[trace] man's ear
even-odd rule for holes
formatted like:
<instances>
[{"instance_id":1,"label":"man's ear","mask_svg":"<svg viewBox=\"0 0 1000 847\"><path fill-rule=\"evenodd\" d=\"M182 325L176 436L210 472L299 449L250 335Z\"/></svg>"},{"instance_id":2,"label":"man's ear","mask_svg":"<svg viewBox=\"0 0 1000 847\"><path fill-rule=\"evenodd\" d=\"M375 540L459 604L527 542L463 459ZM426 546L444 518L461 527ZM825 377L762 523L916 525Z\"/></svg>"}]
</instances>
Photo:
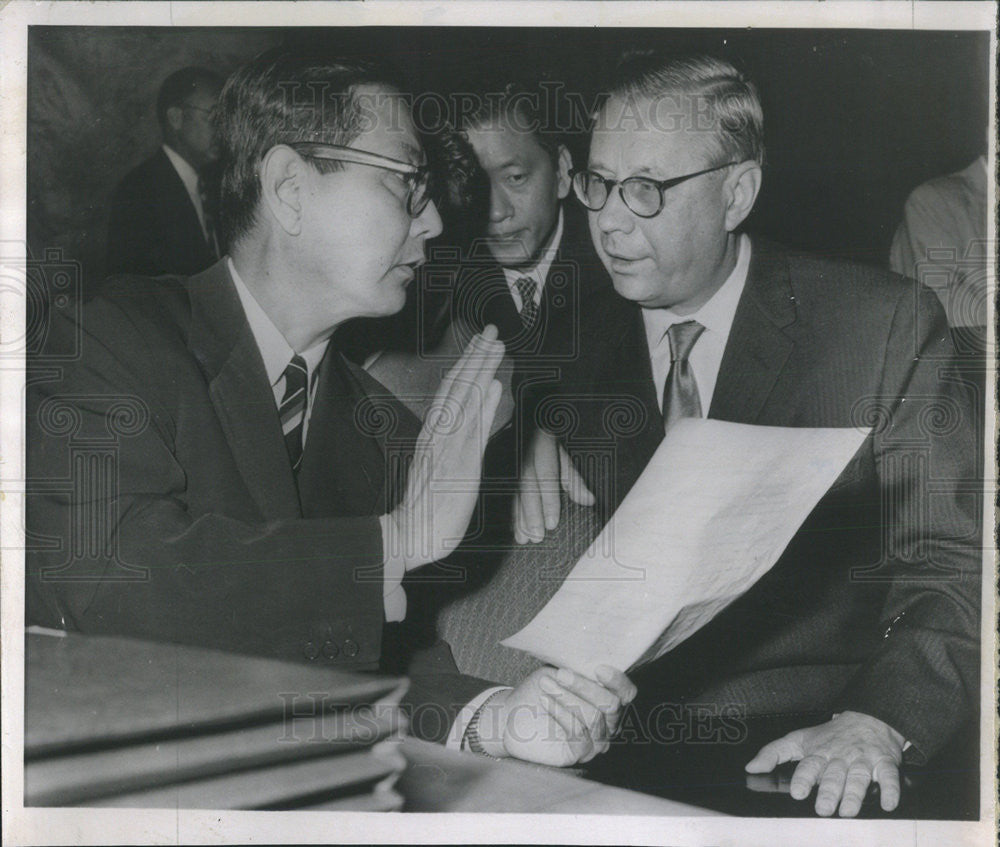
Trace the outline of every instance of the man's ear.
<instances>
[{"instance_id":1,"label":"man's ear","mask_svg":"<svg viewBox=\"0 0 1000 847\"><path fill-rule=\"evenodd\" d=\"M260 165L261 197L264 208L270 213L270 217L288 234L294 236L301 232L302 222L302 203L307 165L296 152L286 145L277 145L269 150Z\"/></svg>"},{"instance_id":2,"label":"man's ear","mask_svg":"<svg viewBox=\"0 0 1000 847\"><path fill-rule=\"evenodd\" d=\"M572 159L568 149L565 145L561 144L558 146L556 166L558 191L558 198L561 200L567 196L571 187L571 183L570 172L572 168Z\"/></svg>"},{"instance_id":3,"label":"man's ear","mask_svg":"<svg viewBox=\"0 0 1000 847\"><path fill-rule=\"evenodd\" d=\"M725 221L726 230L732 232L740 226L752 210L761 186L762 176L761 166L756 161L747 161L735 165L725 181L725 197L727 203Z\"/></svg>"},{"instance_id":4,"label":"man's ear","mask_svg":"<svg viewBox=\"0 0 1000 847\"><path fill-rule=\"evenodd\" d=\"M175 105L167 108L166 113L167 124L174 133L178 133L183 123L183 108L179 105Z\"/></svg>"}]
</instances>

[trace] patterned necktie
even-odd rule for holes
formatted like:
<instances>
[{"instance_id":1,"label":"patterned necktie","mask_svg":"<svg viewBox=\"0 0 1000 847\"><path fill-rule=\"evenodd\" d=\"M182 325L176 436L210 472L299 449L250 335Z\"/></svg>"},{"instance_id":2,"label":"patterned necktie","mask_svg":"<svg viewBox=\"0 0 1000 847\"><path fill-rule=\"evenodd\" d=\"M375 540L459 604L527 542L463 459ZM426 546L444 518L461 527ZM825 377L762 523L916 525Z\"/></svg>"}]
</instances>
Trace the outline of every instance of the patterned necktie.
<instances>
[{"instance_id":1,"label":"patterned necktie","mask_svg":"<svg viewBox=\"0 0 1000 847\"><path fill-rule=\"evenodd\" d=\"M215 227L214 210L214 206L211 195L203 178L199 176L197 184L197 188L202 208L202 212L207 246L215 257L219 257L219 250Z\"/></svg>"},{"instance_id":2,"label":"patterned necktie","mask_svg":"<svg viewBox=\"0 0 1000 847\"><path fill-rule=\"evenodd\" d=\"M538 313L538 306L535 301L535 294L537 287L535 280L527 277L523 277L516 280L515 284L522 301L522 307L520 313L521 320L523 328L531 328L537 319Z\"/></svg>"},{"instance_id":3,"label":"patterned necktie","mask_svg":"<svg viewBox=\"0 0 1000 847\"><path fill-rule=\"evenodd\" d=\"M303 428L307 399L307 370L305 362L302 357L295 354L284 372L285 386L284 394L279 409L279 415L286 446L293 471L297 471L301 462L303 449Z\"/></svg>"},{"instance_id":4,"label":"patterned necktie","mask_svg":"<svg viewBox=\"0 0 1000 847\"><path fill-rule=\"evenodd\" d=\"M665 431L677 420L686 417L702 417L702 412L700 398L696 378L688 360L691 350L705 327L696 321L687 321L682 323L671 325L666 334L670 347L671 365L665 382L662 401L662 407Z\"/></svg>"}]
</instances>

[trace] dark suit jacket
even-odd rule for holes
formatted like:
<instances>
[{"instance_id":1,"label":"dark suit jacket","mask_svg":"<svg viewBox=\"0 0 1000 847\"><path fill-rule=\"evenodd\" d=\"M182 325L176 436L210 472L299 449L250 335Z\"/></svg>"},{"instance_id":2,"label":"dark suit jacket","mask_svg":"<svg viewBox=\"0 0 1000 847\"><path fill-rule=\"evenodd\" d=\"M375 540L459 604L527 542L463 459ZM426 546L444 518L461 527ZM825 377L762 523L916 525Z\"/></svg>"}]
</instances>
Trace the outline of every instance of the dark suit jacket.
<instances>
[{"instance_id":1,"label":"dark suit jacket","mask_svg":"<svg viewBox=\"0 0 1000 847\"><path fill-rule=\"evenodd\" d=\"M954 352L941 308L932 292L884 271L787 253L755 240L750 271L722 361L709 418L762 425L821 427L873 426L874 432L793 539L775 567L738 601L677 649L635 675L646 704L683 701L729 706L750 713L856 710L883 719L913 743L915 756L931 756L972 712L978 699L981 498L982 428L973 418L968 385L948 374ZM662 422L653 388L648 350L638 308L610 291L594 304L584 356L566 380L562 435L607 515L629 490L662 439Z\"/></svg>"},{"instance_id":2,"label":"dark suit jacket","mask_svg":"<svg viewBox=\"0 0 1000 847\"><path fill-rule=\"evenodd\" d=\"M402 670L401 651L408 639L383 635L382 540L377 516L392 508L419 423L365 372L348 364L331 345L322 364L297 486L291 470L272 393L255 340L223 261L193 278L119 278L85 308L81 325L67 321L53 327L48 354L64 351L82 330L80 355L61 371L45 370L45 358L35 360L27 412L29 490L26 522L36 541L27 555L27 622L93 633L119 633L289 659L307 660L357 668ZM444 706L450 713L482 688L480 682L458 677L448 655L429 653L412 696Z\"/></svg>"},{"instance_id":3,"label":"dark suit jacket","mask_svg":"<svg viewBox=\"0 0 1000 847\"><path fill-rule=\"evenodd\" d=\"M129 273L147 275L173 274L188 275L198 273L211 265L216 258L207 244L195 209L179 176L164 151L160 150L127 174L112 195L108 234L107 269L108 274Z\"/></svg>"}]
</instances>

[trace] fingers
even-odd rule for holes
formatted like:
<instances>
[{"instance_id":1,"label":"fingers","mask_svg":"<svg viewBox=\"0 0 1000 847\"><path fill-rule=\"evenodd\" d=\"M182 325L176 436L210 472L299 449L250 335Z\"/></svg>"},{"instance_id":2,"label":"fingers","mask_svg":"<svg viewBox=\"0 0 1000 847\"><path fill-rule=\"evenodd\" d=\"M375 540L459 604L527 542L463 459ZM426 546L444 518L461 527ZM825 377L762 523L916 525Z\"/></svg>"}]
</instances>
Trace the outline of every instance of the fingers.
<instances>
[{"instance_id":1,"label":"fingers","mask_svg":"<svg viewBox=\"0 0 1000 847\"><path fill-rule=\"evenodd\" d=\"M541 542L544 538L545 533L544 524L544 513L541 499L540 486L533 467L530 463L526 463L519 486L519 491L514 503L515 515L515 540L520 544Z\"/></svg>"},{"instance_id":2,"label":"fingers","mask_svg":"<svg viewBox=\"0 0 1000 847\"><path fill-rule=\"evenodd\" d=\"M778 765L788 761L794 761L802 758L803 753L799 744L792 737L797 733L790 734L767 744L759 750L755 757L745 765L745 770L750 773L763 773L771 771Z\"/></svg>"},{"instance_id":3,"label":"fingers","mask_svg":"<svg viewBox=\"0 0 1000 847\"><path fill-rule=\"evenodd\" d=\"M608 665L599 665L595 669L598 680L607 689L618 696L623 705L633 701L637 693L637 687L624 673Z\"/></svg>"},{"instance_id":4,"label":"fingers","mask_svg":"<svg viewBox=\"0 0 1000 847\"><path fill-rule=\"evenodd\" d=\"M574 466L571 458L565 449L559 444L558 451L561 484L570 499L575 503L585 506L592 506L595 502L595 498ZM558 513L557 511L556 523L550 528L554 528L558 523Z\"/></svg>"},{"instance_id":5,"label":"fingers","mask_svg":"<svg viewBox=\"0 0 1000 847\"><path fill-rule=\"evenodd\" d=\"M820 816L828 816L832 815L840 803L844 793L848 769L847 764L843 759L834 759L824 763L821 759L817 775L819 779L815 809ZM802 762L799 767L807 761L812 762L812 756ZM795 785L795 776L793 776L793 788ZM803 796L808 796L808 789Z\"/></svg>"},{"instance_id":6,"label":"fingers","mask_svg":"<svg viewBox=\"0 0 1000 847\"><path fill-rule=\"evenodd\" d=\"M886 811L893 811L898 805L900 798L900 790L899 769L897 763L889 758L883 758L877 762L872 771L873 779L880 785L880 801L882 809Z\"/></svg>"},{"instance_id":7,"label":"fingers","mask_svg":"<svg viewBox=\"0 0 1000 847\"><path fill-rule=\"evenodd\" d=\"M540 493L544 528L548 530L555 529L558 525L560 514L560 494L558 482L560 471L560 462L559 447L554 436L540 430L535 434L531 447L531 463Z\"/></svg>"},{"instance_id":8,"label":"fingers","mask_svg":"<svg viewBox=\"0 0 1000 847\"><path fill-rule=\"evenodd\" d=\"M571 743L583 745L584 751L592 749L603 751L608 743L608 734L603 713L593 705L563 688L549 677L542 677L538 683L544 693L541 699L549 713L567 733ZM555 706L546 702L551 701Z\"/></svg>"},{"instance_id":9,"label":"fingers","mask_svg":"<svg viewBox=\"0 0 1000 847\"><path fill-rule=\"evenodd\" d=\"M866 762L854 762L848 769L839 811L840 817L853 817L857 815L861 808L862 803L872 780L872 771Z\"/></svg>"},{"instance_id":10,"label":"fingers","mask_svg":"<svg viewBox=\"0 0 1000 847\"><path fill-rule=\"evenodd\" d=\"M481 333L474 335L458 360L448 371L441 383L435 398L435 404L442 402L446 397L453 397L464 408L467 395L478 385L485 388L488 380L492 380L503 357L504 349L503 343L497 340L497 332L495 326L489 325Z\"/></svg>"}]
</instances>

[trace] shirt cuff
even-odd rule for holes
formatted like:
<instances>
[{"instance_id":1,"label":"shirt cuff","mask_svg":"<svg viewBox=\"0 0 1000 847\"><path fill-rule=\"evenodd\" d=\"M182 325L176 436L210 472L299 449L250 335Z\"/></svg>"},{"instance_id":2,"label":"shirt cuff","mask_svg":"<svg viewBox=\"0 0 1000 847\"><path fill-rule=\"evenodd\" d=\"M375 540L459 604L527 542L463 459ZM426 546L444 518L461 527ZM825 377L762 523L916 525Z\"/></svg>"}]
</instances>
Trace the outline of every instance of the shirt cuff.
<instances>
[{"instance_id":1,"label":"shirt cuff","mask_svg":"<svg viewBox=\"0 0 1000 847\"><path fill-rule=\"evenodd\" d=\"M511 689L507 686L495 686L481 692L459 711L453 723L446 742L446 748L458 751L462 749L462 742L469 722L476 713L485 703L491 697L498 692Z\"/></svg>"},{"instance_id":2,"label":"shirt cuff","mask_svg":"<svg viewBox=\"0 0 1000 847\"><path fill-rule=\"evenodd\" d=\"M404 573L404 567L399 560L384 563L383 576L383 599L386 622L399 622L405 619L407 607L407 599L405 591L401 584Z\"/></svg>"}]
</instances>

